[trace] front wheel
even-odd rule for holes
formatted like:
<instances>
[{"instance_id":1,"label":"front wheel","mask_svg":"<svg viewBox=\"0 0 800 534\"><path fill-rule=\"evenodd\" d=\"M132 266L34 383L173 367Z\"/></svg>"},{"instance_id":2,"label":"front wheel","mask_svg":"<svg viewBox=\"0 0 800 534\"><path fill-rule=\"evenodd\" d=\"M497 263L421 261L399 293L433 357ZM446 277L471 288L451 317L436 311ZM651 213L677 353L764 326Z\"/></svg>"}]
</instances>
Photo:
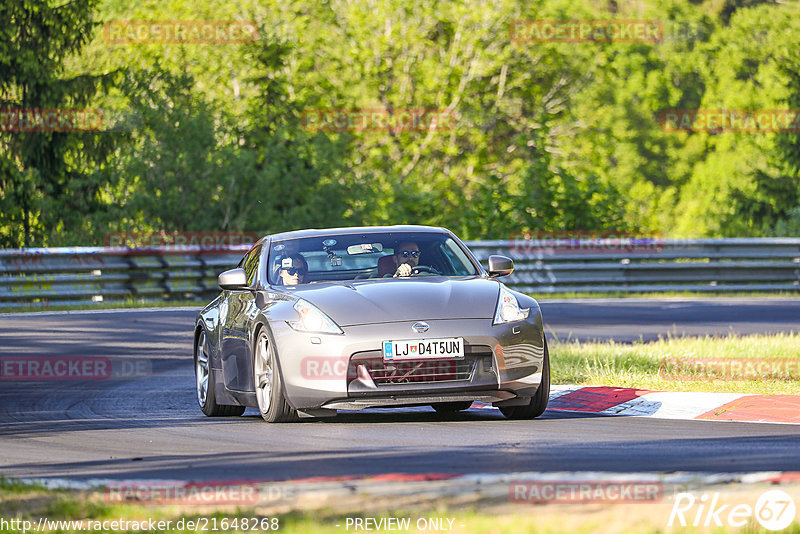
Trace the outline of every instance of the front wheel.
<instances>
[{"instance_id":1,"label":"front wheel","mask_svg":"<svg viewBox=\"0 0 800 534\"><path fill-rule=\"evenodd\" d=\"M214 388L214 372L209 363L206 334L204 330L201 330L196 344L194 357L195 365L196 387L197 399L203 413L208 416L212 417L223 416L239 416L243 414L246 408L242 406L220 405L216 403Z\"/></svg>"},{"instance_id":2,"label":"front wheel","mask_svg":"<svg viewBox=\"0 0 800 534\"><path fill-rule=\"evenodd\" d=\"M549 400L550 378L549 349L546 341L543 337L544 341L544 353L541 383L536 393L532 398L529 405L500 407L500 410L507 419L533 419L543 414L546 409Z\"/></svg>"},{"instance_id":3,"label":"front wheel","mask_svg":"<svg viewBox=\"0 0 800 534\"><path fill-rule=\"evenodd\" d=\"M292 422L298 420L297 412L289 406L284 397L282 383L274 349L265 328L261 328L256 339L256 346L254 352L254 385L259 412L264 420L271 423L280 422Z\"/></svg>"}]
</instances>

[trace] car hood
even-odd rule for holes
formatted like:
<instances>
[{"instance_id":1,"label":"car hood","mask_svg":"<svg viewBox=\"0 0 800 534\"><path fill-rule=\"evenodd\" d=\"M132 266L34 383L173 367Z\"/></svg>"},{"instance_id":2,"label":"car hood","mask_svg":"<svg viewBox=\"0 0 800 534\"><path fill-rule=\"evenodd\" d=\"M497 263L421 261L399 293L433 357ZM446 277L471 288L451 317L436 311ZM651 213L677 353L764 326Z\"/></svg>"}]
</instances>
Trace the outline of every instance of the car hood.
<instances>
[{"instance_id":1,"label":"car hood","mask_svg":"<svg viewBox=\"0 0 800 534\"><path fill-rule=\"evenodd\" d=\"M495 313L499 291L499 282L483 278L451 279L436 277L427 277L418 279L388 279L312 284L291 292L296 296L307 300L322 310L341 326L349 326L371 323L444 319L492 318Z\"/></svg>"}]
</instances>

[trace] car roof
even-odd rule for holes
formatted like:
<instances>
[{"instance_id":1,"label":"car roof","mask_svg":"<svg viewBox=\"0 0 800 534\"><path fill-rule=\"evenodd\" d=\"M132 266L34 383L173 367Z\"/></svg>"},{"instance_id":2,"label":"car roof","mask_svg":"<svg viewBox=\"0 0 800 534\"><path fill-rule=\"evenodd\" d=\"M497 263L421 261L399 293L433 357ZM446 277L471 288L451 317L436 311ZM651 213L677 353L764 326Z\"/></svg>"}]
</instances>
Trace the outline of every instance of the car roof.
<instances>
[{"instance_id":1,"label":"car roof","mask_svg":"<svg viewBox=\"0 0 800 534\"><path fill-rule=\"evenodd\" d=\"M393 226L375 226L353 227L345 227L322 229L308 229L285 232L271 235L271 239L286 239L335 235L364 233L411 232L420 232L449 233L445 228L417 225L395 225Z\"/></svg>"}]
</instances>

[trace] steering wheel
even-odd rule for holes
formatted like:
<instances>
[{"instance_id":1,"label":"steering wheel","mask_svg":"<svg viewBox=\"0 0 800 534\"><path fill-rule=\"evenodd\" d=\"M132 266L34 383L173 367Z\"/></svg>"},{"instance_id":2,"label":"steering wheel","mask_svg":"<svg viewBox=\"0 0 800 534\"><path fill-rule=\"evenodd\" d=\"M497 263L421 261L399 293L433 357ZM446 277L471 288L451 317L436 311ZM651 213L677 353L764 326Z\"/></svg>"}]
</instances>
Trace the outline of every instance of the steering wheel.
<instances>
[{"instance_id":1,"label":"steering wheel","mask_svg":"<svg viewBox=\"0 0 800 534\"><path fill-rule=\"evenodd\" d=\"M441 275L441 272L432 267L424 265L418 265L412 269L412 275L423 273L428 273L437 275Z\"/></svg>"}]
</instances>

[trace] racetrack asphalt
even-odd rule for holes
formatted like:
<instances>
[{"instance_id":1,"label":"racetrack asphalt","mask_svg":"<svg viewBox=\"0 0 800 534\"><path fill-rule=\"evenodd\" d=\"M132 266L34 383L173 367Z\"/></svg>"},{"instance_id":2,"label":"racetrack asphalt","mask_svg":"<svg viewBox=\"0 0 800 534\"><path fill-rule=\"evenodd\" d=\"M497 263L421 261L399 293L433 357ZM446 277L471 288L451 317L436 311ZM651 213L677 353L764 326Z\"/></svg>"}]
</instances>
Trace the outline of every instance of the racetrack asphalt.
<instances>
[{"instance_id":1,"label":"racetrack asphalt","mask_svg":"<svg viewBox=\"0 0 800 534\"><path fill-rule=\"evenodd\" d=\"M293 424L267 425L251 409L242 417L218 419L204 418L196 404L191 356L191 328L196 309L157 309L82 313L50 313L0 316L0 357L95 356L148 362L145 376L87 381L0 381L0 474L12 477L67 477L75 479L244 479L277 480L324 476L376 475L386 473L453 473L551 471L675 472L800 471L800 425L784 425L613 417L552 411L533 421L506 421L497 410L476 409L445 419L427 407L342 414L331 420L311 420ZM746 333L800 330L800 299L694 299L632 300L542 302L542 307L551 336L580 338L651 339L665 334Z\"/></svg>"}]
</instances>

